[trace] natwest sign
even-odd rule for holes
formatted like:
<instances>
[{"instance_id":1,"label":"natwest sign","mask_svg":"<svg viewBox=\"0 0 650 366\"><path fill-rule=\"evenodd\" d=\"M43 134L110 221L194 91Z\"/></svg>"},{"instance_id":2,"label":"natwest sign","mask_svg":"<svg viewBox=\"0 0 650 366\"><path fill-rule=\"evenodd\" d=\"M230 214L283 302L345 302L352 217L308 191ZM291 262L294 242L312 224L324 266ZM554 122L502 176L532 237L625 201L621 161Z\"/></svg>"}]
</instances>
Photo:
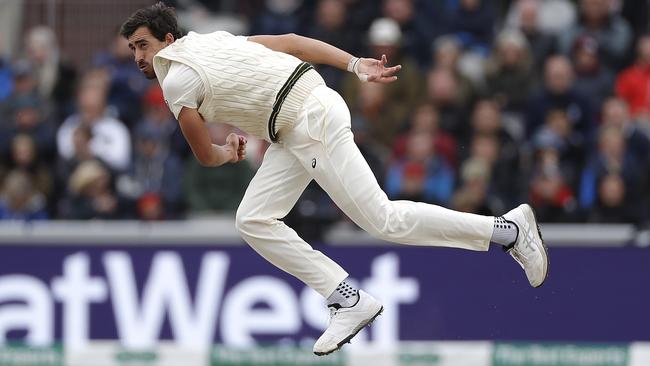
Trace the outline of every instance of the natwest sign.
<instances>
[{"instance_id":1,"label":"natwest sign","mask_svg":"<svg viewBox=\"0 0 650 366\"><path fill-rule=\"evenodd\" d=\"M0 247L0 341L25 340L32 345L45 345L62 340L66 348L81 348L90 340L119 340L122 345L146 349L161 340L171 340L187 349L202 348L215 343L240 346L255 344L307 344L310 348L328 321L323 299L296 279L274 267L246 246L85 246L7 245ZM360 333L349 347L363 346L369 342L387 346L397 341L466 340L511 340L625 342L650 340L650 328L647 321L650 307L650 250L638 248L551 248L552 265L548 282L539 289L531 288L519 266L498 248L487 253L438 248L397 246L319 247L349 271L356 283L383 302L385 310L371 328Z\"/></svg>"},{"instance_id":2,"label":"natwest sign","mask_svg":"<svg viewBox=\"0 0 650 366\"><path fill-rule=\"evenodd\" d=\"M0 276L0 340L21 338L32 345L47 345L60 338L67 348L82 348L92 339L114 338L130 348L147 348L153 346L161 339L171 339L187 349L206 349L218 340L227 345L244 346L266 341L312 342L327 325L327 313L322 296L264 262L254 252L240 248L221 250L193 250L185 257L182 247L175 250L153 249L116 250L87 248L70 253L69 249L57 252L49 248L39 248L49 254L40 264L25 262L21 270L9 274L5 265ZM385 313L371 330L359 335L357 344L367 341L389 344L397 341L399 336L400 304L414 303L420 297L417 279L400 277L399 258L395 253L385 253L369 259L369 274L359 281L363 288L381 298L386 308ZM11 251L27 255L28 249L11 248Z\"/></svg>"}]
</instances>

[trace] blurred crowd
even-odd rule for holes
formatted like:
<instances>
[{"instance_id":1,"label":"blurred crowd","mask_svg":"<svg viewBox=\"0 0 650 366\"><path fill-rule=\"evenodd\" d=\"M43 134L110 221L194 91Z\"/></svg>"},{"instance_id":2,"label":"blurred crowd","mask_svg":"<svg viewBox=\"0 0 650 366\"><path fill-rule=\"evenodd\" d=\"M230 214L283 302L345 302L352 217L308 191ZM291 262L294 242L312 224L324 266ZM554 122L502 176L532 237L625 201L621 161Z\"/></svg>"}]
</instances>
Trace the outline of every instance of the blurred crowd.
<instances>
[{"instance_id":1,"label":"blurred crowd","mask_svg":"<svg viewBox=\"0 0 650 366\"><path fill-rule=\"evenodd\" d=\"M276 34L292 32L320 39L360 56L379 58L384 53L391 64L403 65L398 81L387 85L359 82L354 75L326 66L317 66L329 86L339 91L349 105L356 142L390 198L428 202L463 211L498 216L519 202L531 202L542 222L623 222L646 226L650 221L650 42L648 1L584 0L381 0L275 0L225 1L171 0L189 29L198 12L230 20L248 34ZM78 219L180 219L208 212L234 211L267 146L263 141L251 141L248 161L212 169L203 168L193 159L156 82L146 81L135 65L125 40L116 35L88 66L75 65L61 52L53 30L40 25L25 32L20 57L0 57L0 220ZM342 215L315 183L310 185L287 220L307 237L319 237L327 224L342 220ZM231 129L226 125L210 124L213 140L222 142Z\"/></svg>"}]
</instances>

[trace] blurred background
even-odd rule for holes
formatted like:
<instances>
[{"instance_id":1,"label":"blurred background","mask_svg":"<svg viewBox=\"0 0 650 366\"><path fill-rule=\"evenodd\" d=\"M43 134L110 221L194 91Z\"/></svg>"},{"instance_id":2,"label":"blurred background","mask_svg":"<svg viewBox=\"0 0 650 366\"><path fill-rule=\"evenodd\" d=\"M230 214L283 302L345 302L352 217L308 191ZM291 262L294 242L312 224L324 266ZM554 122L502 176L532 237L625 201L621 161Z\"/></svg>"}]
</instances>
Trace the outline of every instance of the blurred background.
<instances>
[{"instance_id":1,"label":"blurred background","mask_svg":"<svg viewBox=\"0 0 650 366\"><path fill-rule=\"evenodd\" d=\"M320 39L359 56L378 58L385 53L390 63L404 65L397 82L387 85L360 83L355 75L317 64L328 85L342 94L350 109L355 140L389 198L427 202L462 211L497 216L524 201L534 206L551 250L551 277L543 289L530 290L519 268L501 252L472 253L443 249L398 247L374 240L354 226L315 183L311 183L285 221L307 240L345 265L353 279L383 300L388 310L373 329L362 332L347 351L326 359L313 358L308 349L328 320L320 297L257 256L239 238L234 228L235 210L268 145L249 138L248 160L214 169L203 168L194 159L165 103L158 83L143 78L118 27L135 10L155 3L149 0L0 0L0 342L0 365L368 365L650 365L650 338L650 13L650 0L173 0L182 29L202 33L224 30L241 35L295 33ZM210 125L211 138L220 143L232 129L224 125Z\"/></svg>"}]
</instances>

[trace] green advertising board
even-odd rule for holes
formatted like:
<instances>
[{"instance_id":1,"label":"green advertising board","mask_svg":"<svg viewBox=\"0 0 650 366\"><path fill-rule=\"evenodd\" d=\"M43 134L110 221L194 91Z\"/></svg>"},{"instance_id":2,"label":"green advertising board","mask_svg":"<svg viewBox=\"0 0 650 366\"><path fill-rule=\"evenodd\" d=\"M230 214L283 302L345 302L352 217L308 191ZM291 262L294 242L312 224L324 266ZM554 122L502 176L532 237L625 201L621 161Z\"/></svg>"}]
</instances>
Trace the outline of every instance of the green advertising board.
<instances>
[{"instance_id":1,"label":"green advertising board","mask_svg":"<svg viewBox=\"0 0 650 366\"><path fill-rule=\"evenodd\" d=\"M242 349L227 347L217 346L213 348L211 355L211 365L214 366L341 366L345 365L343 352L339 352L323 357L319 357L314 354L311 349L306 348L288 347L261 347Z\"/></svg>"},{"instance_id":2,"label":"green advertising board","mask_svg":"<svg viewBox=\"0 0 650 366\"><path fill-rule=\"evenodd\" d=\"M543 343L496 343L493 354L493 366L624 366L628 365L628 356L629 348L627 344L593 344L589 343L573 344Z\"/></svg>"},{"instance_id":3,"label":"green advertising board","mask_svg":"<svg viewBox=\"0 0 650 366\"><path fill-rule=\"evenodd\" d=\"M47 347L30 347L22 345L17 345L8 344L0 346L0 365L5 366L63 366L63 353L61 347L57 346Z\"/></svg>"}]
</instances>

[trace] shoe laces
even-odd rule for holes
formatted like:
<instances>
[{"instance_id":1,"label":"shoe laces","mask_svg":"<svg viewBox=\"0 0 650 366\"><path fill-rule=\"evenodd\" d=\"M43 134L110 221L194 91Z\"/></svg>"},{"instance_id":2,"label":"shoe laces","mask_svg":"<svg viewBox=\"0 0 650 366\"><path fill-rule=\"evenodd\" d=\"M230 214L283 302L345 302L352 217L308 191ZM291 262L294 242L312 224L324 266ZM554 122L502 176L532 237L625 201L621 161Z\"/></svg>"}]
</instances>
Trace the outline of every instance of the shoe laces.
<instances>
[{"instance_id":1,"label":"shoe laces","mask_svg":"<svg viewBox=\"0 0 650 366\"><path fill-rule=\"evenodd\" d=\"M331 325L338 313L339 315L339 309L329 306L331 307L328 307L330 314L330 318L329 322Z\"/></svg>"},{"instance_id":2,"label":"shoe laces","mask_svg":"<svg viewBox=\"0 0 650 366\"><path fill-rule=\"evenodd\" d=\"M524 263L529 261L529 258L520 250L521 249L516 246L515 247L511 249L509 253L511 254L516 261L523 265Z\"/></svg>"}]
</instances>

